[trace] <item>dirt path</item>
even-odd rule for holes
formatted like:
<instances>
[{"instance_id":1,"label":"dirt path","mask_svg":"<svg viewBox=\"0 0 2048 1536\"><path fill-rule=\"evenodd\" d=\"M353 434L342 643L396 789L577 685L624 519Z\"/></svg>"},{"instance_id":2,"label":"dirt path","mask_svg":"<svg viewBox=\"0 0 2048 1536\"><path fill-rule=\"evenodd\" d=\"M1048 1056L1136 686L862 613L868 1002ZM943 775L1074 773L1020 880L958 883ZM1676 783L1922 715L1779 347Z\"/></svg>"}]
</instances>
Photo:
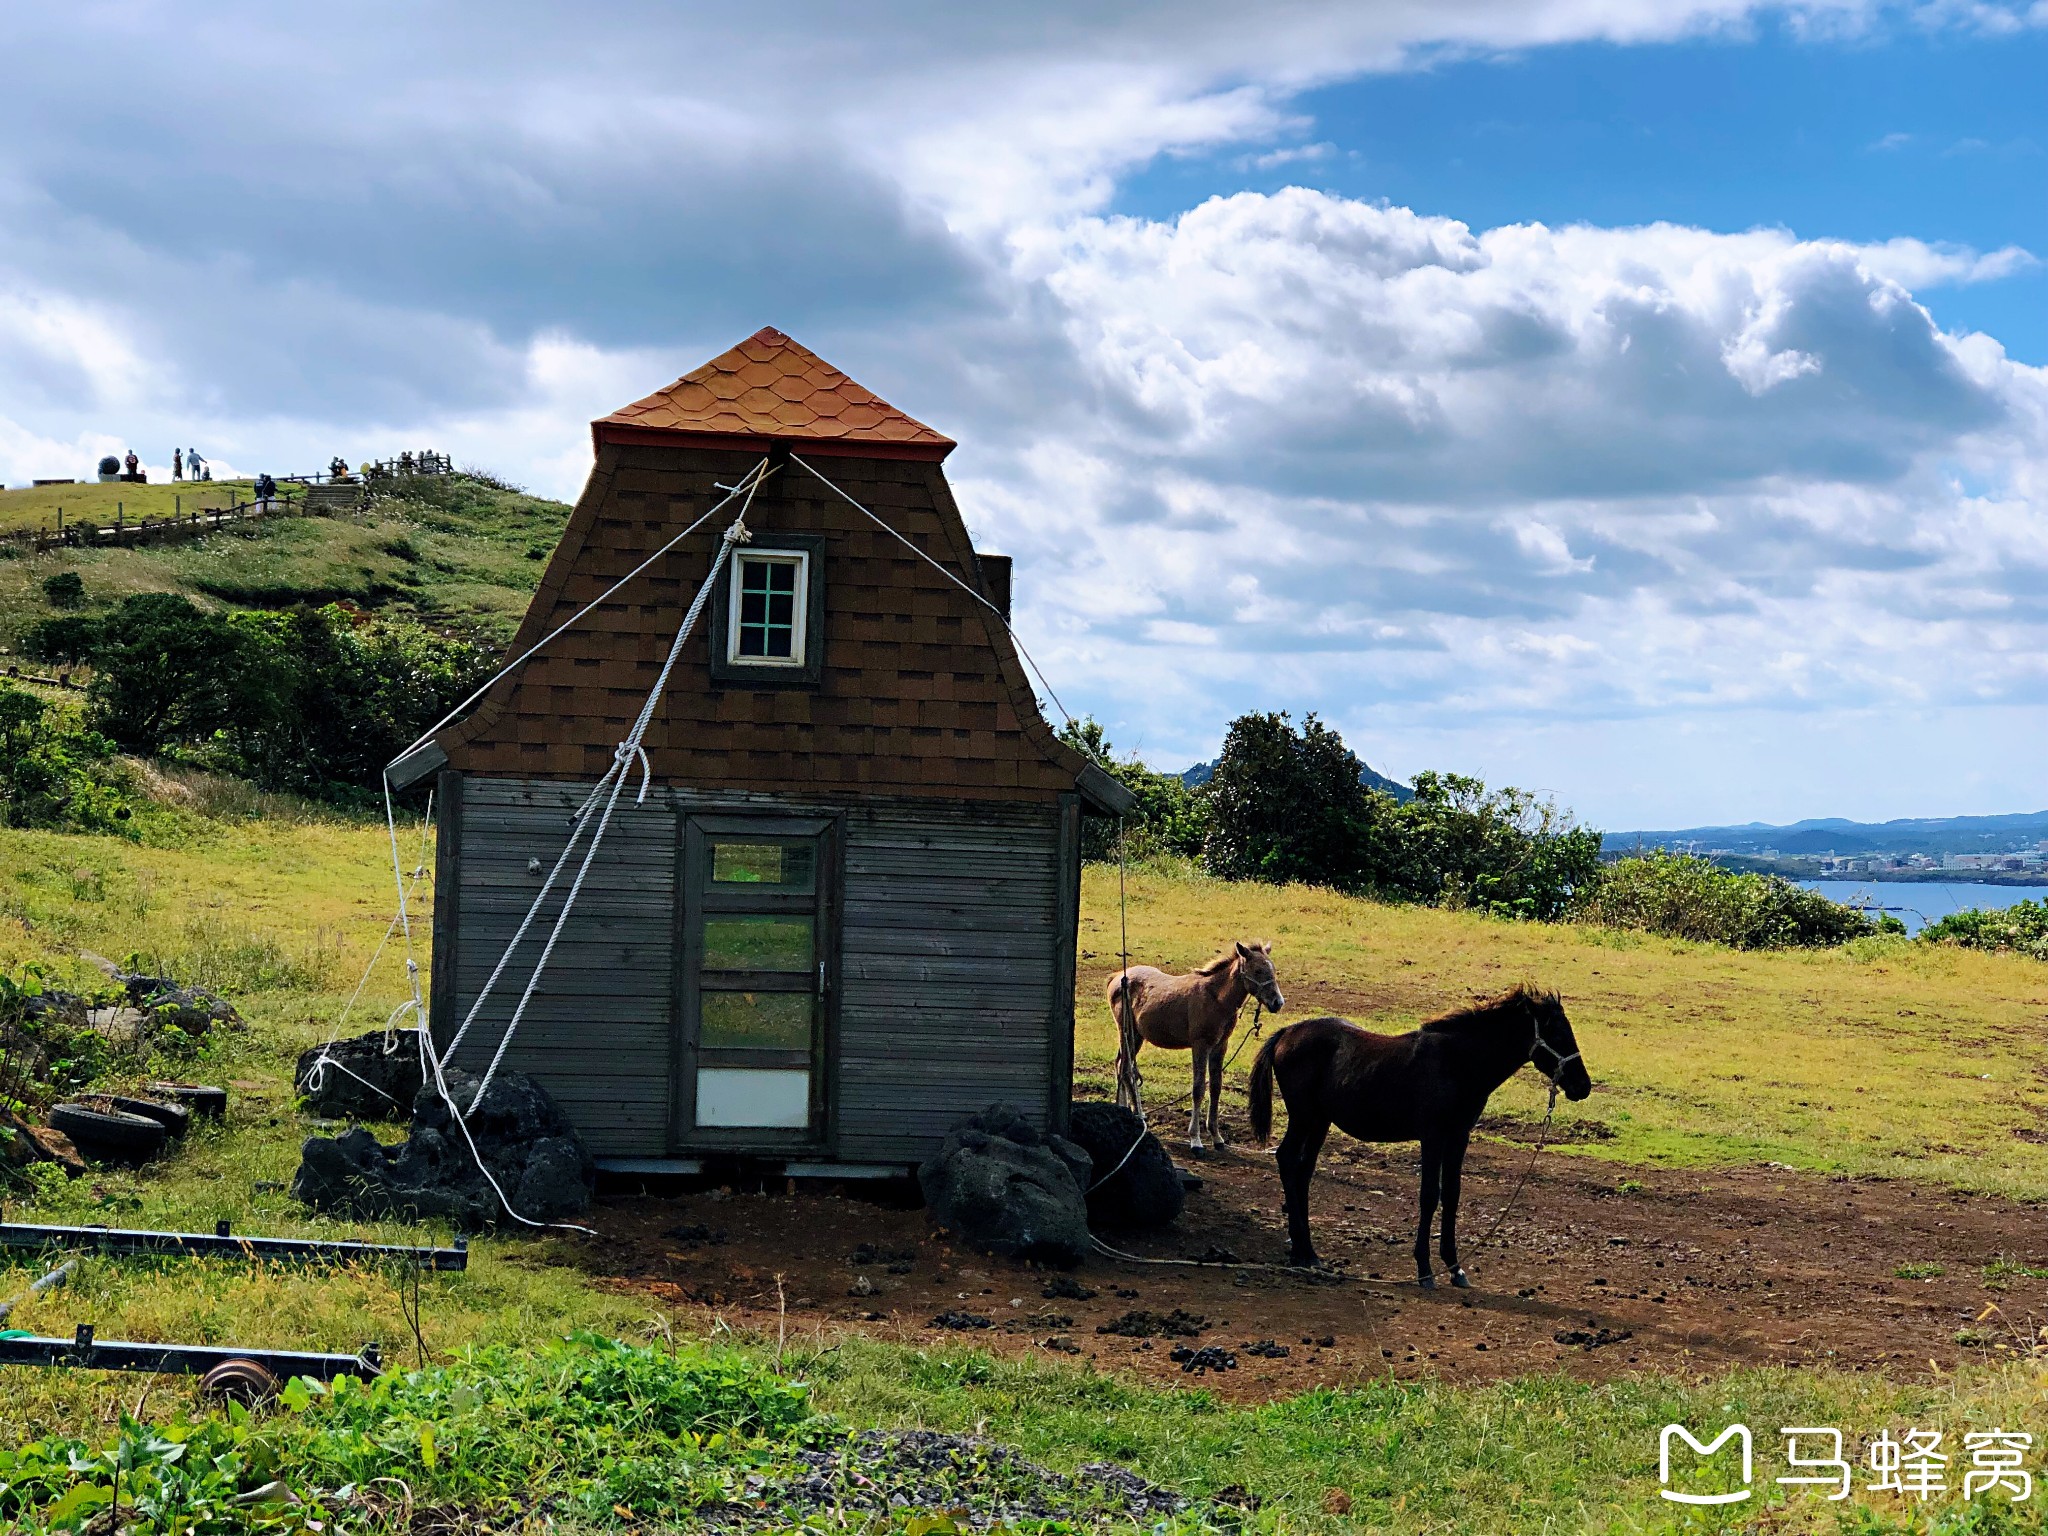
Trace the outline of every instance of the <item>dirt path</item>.
<instances>
[{"instance_id":1,"label":"dirt path","mask_svg":"<svg viewBox=\"0 0 2048 1536\"><path fill-rule=\"evenodd\" d=\"M793 1332L852 1330L906 1342L966 1342L998 1350L1072 1356L1178 1383L1196 1379L1233 1398L1261 1398L1386 1374L1478 1380L1560 1369L1582 1377L1747 1365L1824 1363L1913 1374L2005 1345L2024 1349L2048 1320L2048 1236L2038 1210L1894 1182L1835 1179L1771 1168L1713 1171L1633 1168L1546 1152L1497 1246L1465 1254L1476 1289L1420 1291L1408 1255L1416 1162L1413 1149L1379 1150L1333 1140L1311 1202L1320 1249L1344 1276L1324 1283L1278 1270L1160 1267L1100 1259L1066 1277L954 1249L931 1236L923 1212L838 1193L606 1196L598 1213L603 1236L576 1260L596 1275L674 1306L715 1310L735 1326L777 1327L777 1276ZM1175 1231L1117 1244L1144 1257L1196 1257L1218 1250L1256 1262L1285 1256L1270 1155L1236 1149L1198 1164L1205 1181ZM1465 1186L1467 1233L1483 1233L1527 1161L1527 1150L1502 1141L1474 1145ZM1179 1309L1194 1332L1142 1336L1102 1330L1133 1311L1169 1316ZM1235 1355L1235 1368L1189 1373L1171 1354L1213 1346ZM1268 1341L1285 1355L1247 1350Z\"/></svg>"}]
</instances>

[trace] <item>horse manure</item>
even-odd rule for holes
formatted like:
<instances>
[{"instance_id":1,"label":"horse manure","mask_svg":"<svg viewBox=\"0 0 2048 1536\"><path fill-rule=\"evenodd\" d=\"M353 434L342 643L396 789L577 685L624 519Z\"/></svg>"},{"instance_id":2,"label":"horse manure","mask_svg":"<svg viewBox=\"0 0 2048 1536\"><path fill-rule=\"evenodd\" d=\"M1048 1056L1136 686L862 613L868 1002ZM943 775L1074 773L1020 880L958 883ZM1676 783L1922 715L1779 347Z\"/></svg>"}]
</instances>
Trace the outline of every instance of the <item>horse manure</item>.
<instances>
[{"instance_id":1,"label":"horse manure","mask_svg":"<svg viewBox=\"0 0 2048 1536\"><path fill-rule=\"evenodd\" d=\"M916 1249L884 1249L870 1243L860 1243L853 1251L848 1260L850 1266L856 1268L868 1268L880 1264L890 1265L890 1273L907 1273L910 1265L916 1256ZM906 1267L900 1271L892 1267L900 1263Z\"/></svg>"},{"instance_id":2,"label":"horse manure","mask_svg":"<svg viewBox=\"0 0 2048 1536\"><path fill-rule=\"evenodd\" d=\"M1136 1288L1115 1288L1113 1294L1122 1299L1137 1299L1141 1293Z\"/></svg>"},{"instance_id":3,"label":"horse manure","mask_svg":"<svg viewBox=\"0 0 2048 1536\"><path fill-rule=\"evenodd\" d=\"M994 1324L990 1318L962 1311L953 1310L940 1313L932 1319L927 1326L958 1331L967 1331L992 1328Z\"/></svg>"},{"instance_id":4,"label":"horse manure","mask_svg":"<svg viewBox=\"0 0 2048 1536\"><path fill-rule=\"evenodd\" d=\"M1237 1369L1237 1360L1234 1353L1216 1346L1207 1346L1197 1349L1179 1345L1170 1352L1169 1359L1180 1365L1183 1373L1203 1374L1211 1372Z\"/></svg>"},{"instance_id":5,"label":"horse manure","mask_svg":"<svg viewBox=\"0 0 2048 1536\"><path fill-rule=\"evenodd\" d=\"M1316 1342L1320 1347L1327 1348L1334 1347L1336 1343L1335 1335L1323 1335Z\"/></svg>"},{"instance_id":6,"label":"horse manure","mask_svg":"<svg viewBox=\"0 0 2048 1536\"><path fill-rule=\"evenodd\" d=\"M1047 1299L1064 1299L1082 1301L1093 1299L1097 1295L1096 1291L1083 1285L1071 1276L1062 1274L1054 1276L1042 1290L1041 1295Z\"/></svg>"},{"instance_id":7,"label":"horse manure","mask_svg":"<svg viewBox=\"0 0 2048 1536\"><path fill-rule=\"evenodd\" d=\"M725 1229L715 1230L705 1223L676 1226L666 1230L662 1235L666 1238L685 1245L723 1245L729 1240Z\"/></svg>"},{"instance_id":8,"label":"horse manure","mask_svg":"<svg viewBox=\"0 0 2048 1536\"><path fill-rule=\"evenodd\" d=\"M1615 1330L1602 1326L1594 1330L1576 1329L1560 1331L1554 1334L1554 1341L1560 1344L1579 1347L1587 1351L1632 1338L1632 1330Z\"/></svg>"},{"instance_id":9,"label":"horse manure","mask_svg":"<svg viewBox=\"0 0 2048 1536\"><path fill-rule=\"evenodd\" d=\"M1252 1356L1271 1359L1289 1358L1291 1352L1290 1348L1270 1339L1244 1344L1243 1353Z\"/></svg>"},{"instance_id":10,"label":"horse manure","mask_svg":"<svg viewBox=\"0 0 2048 1536\"><path fill-rule=\"evenodd\" d=\"M1236 1264L1242 1262L1237 1254L1226 1247L1212 1244L1194 1261L1198 1264Z\"/></svg>"},{"instance_id":11,"label":"horse manure","mask_svg":"<svg viewBox=\"0 0 2048 1536\"><path fill-rule=\"evenodd\" d=\"M1007 1333L1038 1333L1072 1327L1074 1319L1067 1315L1047 1311L1006 1320L1003 1326Z\"/></svg>"},{"instance_id":12,"label":"horse manure","mask_svg":"<svg viewBox=\"0 0 2048 1536\"><path fill-rule=\"evenodd\" d=\"M1169 1313L1161 1314L1141 1309L1131 1310L1109 1323L1097 1327L1097 1333L1138 1338L1167 1337L1193 1337L1199 1335L1205 1325L1205 1318L1176 1307Z\"/></svg>"}]
</instances>

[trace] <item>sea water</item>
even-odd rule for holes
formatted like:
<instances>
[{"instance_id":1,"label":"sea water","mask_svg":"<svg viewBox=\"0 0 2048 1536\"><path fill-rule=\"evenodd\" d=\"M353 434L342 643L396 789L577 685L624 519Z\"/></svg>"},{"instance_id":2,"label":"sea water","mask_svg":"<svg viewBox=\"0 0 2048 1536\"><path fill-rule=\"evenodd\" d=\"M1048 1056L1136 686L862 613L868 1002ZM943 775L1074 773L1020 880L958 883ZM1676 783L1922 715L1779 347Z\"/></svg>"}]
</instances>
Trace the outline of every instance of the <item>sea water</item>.
<instances>
[{"instance_id":1,"label":"sea water","mask_svg":"<svg viewBox=\"0 0 2048 1536\"><path fill-rule=\"evenodd\" d=\"M1923 927L1957 911L1973 908L1989 910L2007 907L2023 900L2048 901L2048 885L2012 885L1965 881L1914 882L1844 879L1817 879L1796 882L1843 904L1875 911L1881 909L1904 922L1909 934L1917 934Z\"/></svg>"}]
</instances>

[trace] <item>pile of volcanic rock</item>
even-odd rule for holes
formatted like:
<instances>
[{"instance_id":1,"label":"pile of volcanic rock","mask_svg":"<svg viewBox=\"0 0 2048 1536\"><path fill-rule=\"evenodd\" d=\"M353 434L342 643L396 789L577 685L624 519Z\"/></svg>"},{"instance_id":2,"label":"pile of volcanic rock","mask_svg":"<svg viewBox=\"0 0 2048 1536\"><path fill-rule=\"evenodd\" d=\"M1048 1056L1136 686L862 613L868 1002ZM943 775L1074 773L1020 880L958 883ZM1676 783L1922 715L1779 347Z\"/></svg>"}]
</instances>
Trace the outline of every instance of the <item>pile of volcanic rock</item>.
<instances>
[{"instance_id":1,"label":"pile of volcanic rock","mask_svg":"<svg viewBox=\"0 0 2048 1536\"><path fill-rule=\"evenodd\" d=\"M1090 1248L1090 1228L1142 1228L1168 1224L1179 1216L1185 1198L1180 1176L1159 1142L1133 1113L1102 1102L1075 1104L1067 1137L1040 1131L1014 1106L998 1103L956 1126L917 1173L932 1222L966 1244L999 1255L1065 1266L1078 1264Z\"/></svg>"},{"instance_id":2,"label":"pile of volcanic rock","mask_svg":"<svg viewBox=\"0 0 2048 1536\"><path fill-rule=\"evenodd\" d=\"M309 1137L290 1193L314 1210L361 1219L445 1219L467 1232L513 1223L500 1196L479 1166L479 1159L518 1215L543 1224L579 1214L588 1207L594 1187L596 1165L559 1106L529 1075L507 1072L494 1077L480 1104L475 1102L479 1079L452 1069L445 1074L450 1099L465 1111L461 1125L432 1083L414 1094L406 1139L388 1147L360 1125L336 1137Z\"/></svg>"},{"instance_id":3,"label":"pile of volcanic rock","mask_svg":"<svg viewBox=\"0 0 2048 1536\"><path fill-rule=\"evenodd\" d=\"M407 1119L425 1081L415 1033L404 1030L390 1033L379 1031L310 1048L298 1056L294 1085L307 1111L326 1118L357 1120Z\"/></svg>"}]
</instances>

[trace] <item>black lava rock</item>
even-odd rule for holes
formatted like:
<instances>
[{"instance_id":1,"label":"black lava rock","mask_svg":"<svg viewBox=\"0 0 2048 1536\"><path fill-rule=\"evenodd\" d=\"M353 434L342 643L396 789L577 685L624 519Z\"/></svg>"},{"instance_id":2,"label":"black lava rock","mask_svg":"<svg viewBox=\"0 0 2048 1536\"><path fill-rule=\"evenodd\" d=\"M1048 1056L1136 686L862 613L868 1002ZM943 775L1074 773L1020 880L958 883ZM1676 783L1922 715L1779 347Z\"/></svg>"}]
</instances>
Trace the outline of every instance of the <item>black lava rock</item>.
<instances>
[{"instance_id":1,"label":"black lava rock","mask_svg":"<svg viewBox=\"0 0 2048 1536\"><path fill-rule=\"evenodd\" d=\"M392 1120L408 1116L422 1088L423 1074L417 1043L408 1031L395 1035L396 1049L385 1052L386 1033L379 1031L301 1052L295 1071L295 1086L310 1112L324 1117L363 1120ZM323 1049L329 1060L322 1064Z\"/></svg>"},{"instance_id":2,"label":"black lava rock","mask_svg":"<svg viewBox=\"0 0 2048 1536\"><path fill-rule=\"evenodd\" d=\"M594 1187L595 1165L572 1126L543 1088L523 1073L500 1073L476 1110L465 1117L469 1139L432 1085L416 1093L408 1139L387 1148L359 1126L336 1138L311 1137L303 1146L301 1167L292 1185L292 1196L314 1209L363 1218L446 1218L468 1232L513 1223L477 1164L479 1156L520 1215L537 1222L557 1221L586 1210ZM453 1101L468 1110L479 1080L453 1069L445 1075Z\"/></svg>"},{"instance_id":3,"label":"black lava rock","mask_svg":"<svg viewBox=\"0 0 2048 1536\"><path fill-rule=\"evenodd\" d=\"M1013 1106L996 1104L950 1131L939 1151L919 1167L918 1177L932 1220L964 1242L994 1254L1072 1267L1085 1256L1089 1243L1085 1190L1093 1167L1087 1152L1064 1138L1040 1132Z\"/></svg>"},{"instance_id":4,"label":"black lava rock","mask_svg":"<svg viewBox=\"0 0 2048 1536\"><path fill-rule=\"evenodd\" d=\"M1145 1229L1168 1225L1178 1218L1185 1204L1185 1191L1169 1154L1133 1111L1106 1101L1084 1101L1073 1104L1068 1136L1089 1153L1100 1184L1086 1195L1090 1224L1103 1229Z\"/></svg>"}]
</instances>

